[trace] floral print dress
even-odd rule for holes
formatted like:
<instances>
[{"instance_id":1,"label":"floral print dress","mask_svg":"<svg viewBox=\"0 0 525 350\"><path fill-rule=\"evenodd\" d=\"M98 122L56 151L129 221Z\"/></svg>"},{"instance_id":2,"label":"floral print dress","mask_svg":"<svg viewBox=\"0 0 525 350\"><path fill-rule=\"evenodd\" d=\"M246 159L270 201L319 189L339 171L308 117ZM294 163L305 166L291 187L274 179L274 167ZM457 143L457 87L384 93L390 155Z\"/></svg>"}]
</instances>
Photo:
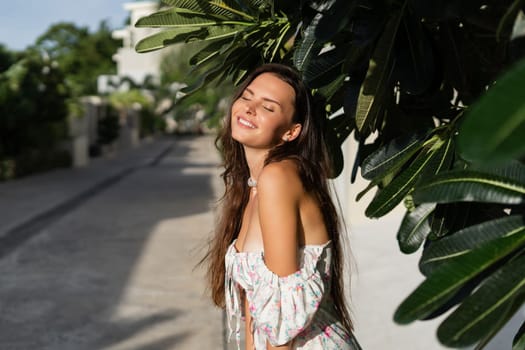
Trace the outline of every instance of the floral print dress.
<instances>
[{"instance_id":1,"label":"floral print dress","mask_svg":"<svg viewBox=\"0 0 525 350\"><path fill-rule=\"evenodd\" d=\"M235 333L238 349L240 349L240 323L242 315L241 291L245 291L252 320L252 331L255 350L266 350L267 341L274 346L277 346L292 342L292 349L307 349L311 350L334 349L357 350L361 349L353 335L348 333L337 318L330 293L331 284L330 267L332 252L331 242L321 245L307 245L301 249L300 270L288 276L280 277L269 270L265 265L263 252L237 252L234 241L229 247L225 257L226 273L225 285L226 297L226 309L230 334ZM235 318L236 323L235 332L231 326Z\"/></svg>"}]
</instances>

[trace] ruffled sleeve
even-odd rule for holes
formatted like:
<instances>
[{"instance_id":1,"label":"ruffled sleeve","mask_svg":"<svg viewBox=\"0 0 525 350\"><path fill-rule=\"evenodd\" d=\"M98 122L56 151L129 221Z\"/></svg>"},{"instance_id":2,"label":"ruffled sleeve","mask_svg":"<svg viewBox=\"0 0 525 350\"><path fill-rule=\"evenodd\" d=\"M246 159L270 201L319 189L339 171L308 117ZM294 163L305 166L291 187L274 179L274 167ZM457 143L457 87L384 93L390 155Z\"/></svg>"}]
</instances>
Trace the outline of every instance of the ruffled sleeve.
<instances>
[{"instance_id":1,"label":"ruffled sleeve","mask_svg":"<svg viewBox=\"0 0 525 350\"><path fill-rule=\"evenodd\" d=\"M318 262L322 257L313 250L312 252L305 252L304 264L300 270L288 276L280 277L268 269L264 263L259 263L255 271L257 276L254 280L253 291L247 295L251 314L254 323L253 325L255 336L262 343L266 338L273 347L288 343L306 328L313 318L320 305L325 293L325 286Z\"/></svg>"}]
</instances>

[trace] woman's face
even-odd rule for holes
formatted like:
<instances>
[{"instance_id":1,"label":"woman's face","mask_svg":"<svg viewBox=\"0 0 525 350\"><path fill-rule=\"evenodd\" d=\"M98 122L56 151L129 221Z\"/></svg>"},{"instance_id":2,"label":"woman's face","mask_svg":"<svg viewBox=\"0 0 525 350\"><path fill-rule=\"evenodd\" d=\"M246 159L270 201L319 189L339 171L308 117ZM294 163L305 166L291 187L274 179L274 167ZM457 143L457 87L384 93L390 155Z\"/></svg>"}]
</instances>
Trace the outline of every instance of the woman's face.
<instances>
[{"instance_id":1,"label":"woman's face","mask_svg":"<svg viewBox=\"0 0 525 350\"><path fill-rule=\"evenodd\" d=\"M231 120L232 136L235 140L248 147L264 149L269 149L283 142L283 138L287 137L289 131L295 127L292 121L295 109L295 92L292 86L285 82L275 75L271 73L262 73L253 80L245 89L237 100L233 102L231 113Z\"/></svg>"}]
</instances>

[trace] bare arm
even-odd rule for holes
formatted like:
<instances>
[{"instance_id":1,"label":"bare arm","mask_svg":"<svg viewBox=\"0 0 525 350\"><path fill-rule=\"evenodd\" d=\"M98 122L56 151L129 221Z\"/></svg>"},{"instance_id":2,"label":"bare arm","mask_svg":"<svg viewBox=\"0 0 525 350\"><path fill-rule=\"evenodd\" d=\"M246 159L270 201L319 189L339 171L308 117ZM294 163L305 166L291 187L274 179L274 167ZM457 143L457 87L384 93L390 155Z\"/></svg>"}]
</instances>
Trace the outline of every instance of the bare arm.
<instances>
[{"instance_id":1,"label":"bare arm","mask_svg":"<svg viewBox=\"0 0 525 350\"><path fill-rule=\"evenodd\" d=\"M299 270L298 257L298 236L299 200L302 186L293 164L281 162L267 165L260 176L258 186L258 195L259 217L263 239L265 264L271 271L279 276L287 276ZM290 343L276 348L267 342L267 349L290 349Z\"/></svg>"},{"instance_id":2,"label":"bare arm","mask_svg":"<svg viewBox=\"0 0 525 350\"><path fill-rule=\"evenodd\" d=\"M265 263L270 270L279 276L287 276L299 270L298 259L298 238L299 200L302 189L302 185L294 166L289 160L277 163L273 163L266 166L260 176L257 188L259 217L264 247L264 257Z\"/></svg>"}]
</instances>

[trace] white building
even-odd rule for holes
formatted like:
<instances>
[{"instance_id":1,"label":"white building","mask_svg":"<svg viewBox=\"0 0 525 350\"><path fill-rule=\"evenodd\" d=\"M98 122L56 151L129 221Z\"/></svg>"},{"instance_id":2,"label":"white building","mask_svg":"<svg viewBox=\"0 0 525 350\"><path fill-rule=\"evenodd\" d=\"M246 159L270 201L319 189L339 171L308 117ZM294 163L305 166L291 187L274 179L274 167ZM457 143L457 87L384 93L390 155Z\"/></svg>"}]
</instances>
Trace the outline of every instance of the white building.
<instances>
[{"instance_id":1,"label":"white building","mask_svg":"<svg viewBox=\"0 0 525 350\"><path fill-rule=\"evenodd\" d=\"M149 28L136 28L135 24L140 18L148 15L158 10L158 2L154 1L125 2L123 8L130 13L130 21L129 25L122 29L116 30L112 33L113 38L123 40L123 47L119 48L113 59L117 65L117 75L103 75L98 78L98 89L99 93L105 93L113 91L115 86L119 86L123 78L127 77L133 80L137 84L142 84L147 77L151 77L154 82L158 82L160 77L160 64L163 52L162 50L145 53L137 53L134 46L143 38L153 34L159 29ZM125 84L119 88L125 90L130 87Z\"/></svg>"}]
</instances>

